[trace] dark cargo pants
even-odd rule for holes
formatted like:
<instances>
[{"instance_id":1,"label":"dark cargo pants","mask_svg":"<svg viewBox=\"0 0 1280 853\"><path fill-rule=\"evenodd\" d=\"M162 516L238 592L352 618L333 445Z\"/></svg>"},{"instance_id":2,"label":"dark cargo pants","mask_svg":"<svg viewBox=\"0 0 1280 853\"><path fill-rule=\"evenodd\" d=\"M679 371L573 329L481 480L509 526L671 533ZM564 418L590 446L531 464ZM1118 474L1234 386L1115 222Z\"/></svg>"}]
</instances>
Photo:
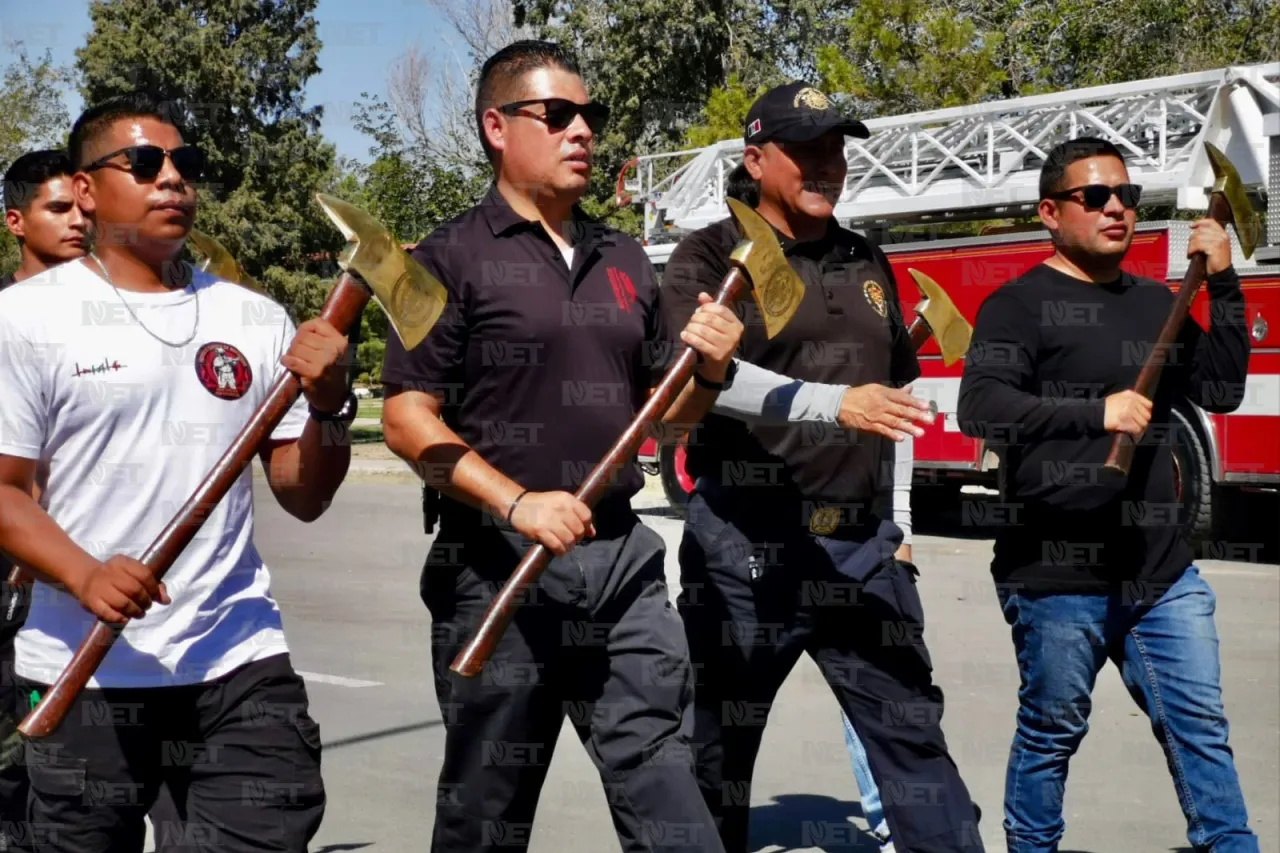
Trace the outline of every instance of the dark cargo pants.
<instances>
[{"instance_id":1,"label":"dark cargo pants","mask_svg":"<svg viewBox=\"0 0 1280 853\"><path fill-rule=\"evenodd\" d=\"M491 600L530 544L509 528L444 524L423 569L422 594L433 620L433 661L437 695L446 724L446 751L439 779L432 853L520 852L528 848L537 803L564 720L568 717L601 776L621 847L626 853L723 851L695 780L688 740L692 726L692 676L682 626L669 598L663 567L664 542L628 511L628 520L578 545L566 557L555 559L527 594L492 658L476 678L463 678L448 671L451 662L470 637Z\"/></svg>"},{"instance_id":2,"label":"dark cargo pants","mask_svg":"<svg viewBox=\"0 0 1280 853\"><path fill-rule=\"evenodd\" d=\"M773 698L802 653L808 652L820 668L865 748L896 849L915 853L982 852L974 805L947 748L941 725L943 693L931 680L932 664L923 639L923 611L912 566L891 559L902 533L889 522L871 521L866 540L844 540L812 535L797 523L795 508L737 501L729 494L700 491L690 499L680 553L682 590L679 602L697 675L694 739L699 785L715 816L727 853L747 853L752 772ZM810 835L804 847L849 843L849 824L807 821L800 831Z\"/></svg>"}]
</instances>

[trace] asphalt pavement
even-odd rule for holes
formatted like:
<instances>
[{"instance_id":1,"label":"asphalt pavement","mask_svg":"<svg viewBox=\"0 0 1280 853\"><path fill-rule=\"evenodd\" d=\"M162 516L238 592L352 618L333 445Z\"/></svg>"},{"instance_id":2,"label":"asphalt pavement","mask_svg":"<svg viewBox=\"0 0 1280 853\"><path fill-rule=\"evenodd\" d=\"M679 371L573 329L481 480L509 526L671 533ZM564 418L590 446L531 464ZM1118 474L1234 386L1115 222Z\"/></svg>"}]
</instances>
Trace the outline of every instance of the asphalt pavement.
<instances>
[{"instance_id":1,"label":"asphalt pavement","mask_svg":"<svg viewBox=\"0 0 1280 853\"><path fill-rule=\"evenodd\" d=\"M286 516L258 480L256 538L273 574L273 592L281 603L295 665L307 678L313 714L322 728L329 809L310 853L426 851L429 845L444 733L430 673L430 618L418 595L419 571L432 539L422 531L419 488L390 465L357 464L327 515L309 526ZM989 851L1004 851L1000 822L1006 759L1014 720L1018 680L1008 628L999 612L988 571L992 541L943 512L933 520L918 509L915 549L936 677L948 697L943 725L963 776L983 811L982 833ZM752 820L754 852L875 850L864 825L834 697L807 657L794 670L774 706L755 774ZM1089 733L1072 765L1066 793L1067 831L1061 853L1190 852L1171 779L1146 717L1134 706L1113 667L1098 678ZM1251 819L1265 853L1280 852L1280 566L1273 563L1209 560L1200 564L1217 594L1225 704ZM532 853L606 853L619 850L598 777L571 728L560 738L533 830ZM643 519L666 539L672 595L678 590L675 554L681 530L651 481L639 502ZM1257 517L1253 538L1267 545L1247 553L1270 556L1275 516L1268 523Z\"/></svg>"}]
</instances>

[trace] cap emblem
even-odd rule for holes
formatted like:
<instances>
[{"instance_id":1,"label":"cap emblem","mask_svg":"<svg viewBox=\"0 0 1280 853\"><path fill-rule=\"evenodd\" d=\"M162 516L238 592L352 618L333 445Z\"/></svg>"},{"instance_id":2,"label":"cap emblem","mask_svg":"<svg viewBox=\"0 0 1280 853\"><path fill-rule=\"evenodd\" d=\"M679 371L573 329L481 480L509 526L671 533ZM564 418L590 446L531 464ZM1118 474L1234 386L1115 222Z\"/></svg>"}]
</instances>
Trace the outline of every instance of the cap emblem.
<instances>
[{"instance_id":1,"label":"cap emblem","mask_svg":"<svg viewBox=\"0 0 1280 853\"><path fill-rule=\"evenodd\" d=\"M830 102L827 96L817 89L810 87L805 87L796 93L793 103L793 107L797 108L804 107L815 110L825 110L829 108Z\"/></svg>"}]
</instances>

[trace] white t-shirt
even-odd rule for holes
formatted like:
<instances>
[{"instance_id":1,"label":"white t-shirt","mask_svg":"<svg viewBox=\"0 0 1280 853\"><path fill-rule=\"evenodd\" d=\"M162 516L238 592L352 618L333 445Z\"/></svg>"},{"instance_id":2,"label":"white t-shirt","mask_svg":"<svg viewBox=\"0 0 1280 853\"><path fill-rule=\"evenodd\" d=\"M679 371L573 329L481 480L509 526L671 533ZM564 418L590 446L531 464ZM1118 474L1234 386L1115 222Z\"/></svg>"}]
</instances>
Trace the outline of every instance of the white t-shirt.
<instances>
[{"instance_id":1,"label":"white t-shirt","mask_svg":"<svg viewBox=\"0 0 1280 853\"><path fill-rule=\"evenodd\" d=\"M0 454L39 460L48 468L40 503L72 540L100 561L119 553L139 559L208 475L283 370L279 363L296 330L282 306L242 287L199 272L183 292L144 294L114 290L82 259L61 265L0 291ZM153 604L143 619L128 622L89 687L145 687L208 682L246 663L288 651L279 609L271 594L269 573L253 542L252 469L247 467L164 577L171 605ZM56 680L97 620L68 593L38 581L28 618L16 641L16 673L46 683ZM307 417L306 401L301 395L271 437L290 441L301 436ZM181 344L199 324L190 343L176 348L161 342L137 324L124 299L149 330L168 341Z\"/></svg>"}]
</instances>

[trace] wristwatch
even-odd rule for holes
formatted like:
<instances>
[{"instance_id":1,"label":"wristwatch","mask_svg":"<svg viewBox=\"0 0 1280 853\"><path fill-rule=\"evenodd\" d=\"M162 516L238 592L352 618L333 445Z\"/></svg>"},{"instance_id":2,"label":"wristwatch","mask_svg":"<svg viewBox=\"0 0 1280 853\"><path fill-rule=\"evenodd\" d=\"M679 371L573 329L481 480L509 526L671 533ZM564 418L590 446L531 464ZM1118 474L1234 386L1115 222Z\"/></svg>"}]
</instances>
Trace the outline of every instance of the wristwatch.
<instances>
[{"instance_id":1,"label":"wristwatch","mask_svg":"<svg viewBox=\"0 0 1280 853\"><path fill-rule=\"evenodd\" d=\"M724 380L720 382L715 382L705 378L699 372L695 371L694 376L695 383L700 387L708 390L721 391L727 390L732 387L733 382L736 375L738 365L735 358L729 362Z\"/></svg>"},{"instance_id":2,"label":"wristwatch","mask_svg":"<svg viewBox=\"0 0 1280 853\"><path fill-rule=\"evenodd\" d=\"M353 391L349 393L343 405L337 412L333 413L324 412L317 409L308 402L310 418L318 422L325 423L333 423L338 422L348 424L354 421L358 408L358 401Z\"/></svg>"}]
</instances>

